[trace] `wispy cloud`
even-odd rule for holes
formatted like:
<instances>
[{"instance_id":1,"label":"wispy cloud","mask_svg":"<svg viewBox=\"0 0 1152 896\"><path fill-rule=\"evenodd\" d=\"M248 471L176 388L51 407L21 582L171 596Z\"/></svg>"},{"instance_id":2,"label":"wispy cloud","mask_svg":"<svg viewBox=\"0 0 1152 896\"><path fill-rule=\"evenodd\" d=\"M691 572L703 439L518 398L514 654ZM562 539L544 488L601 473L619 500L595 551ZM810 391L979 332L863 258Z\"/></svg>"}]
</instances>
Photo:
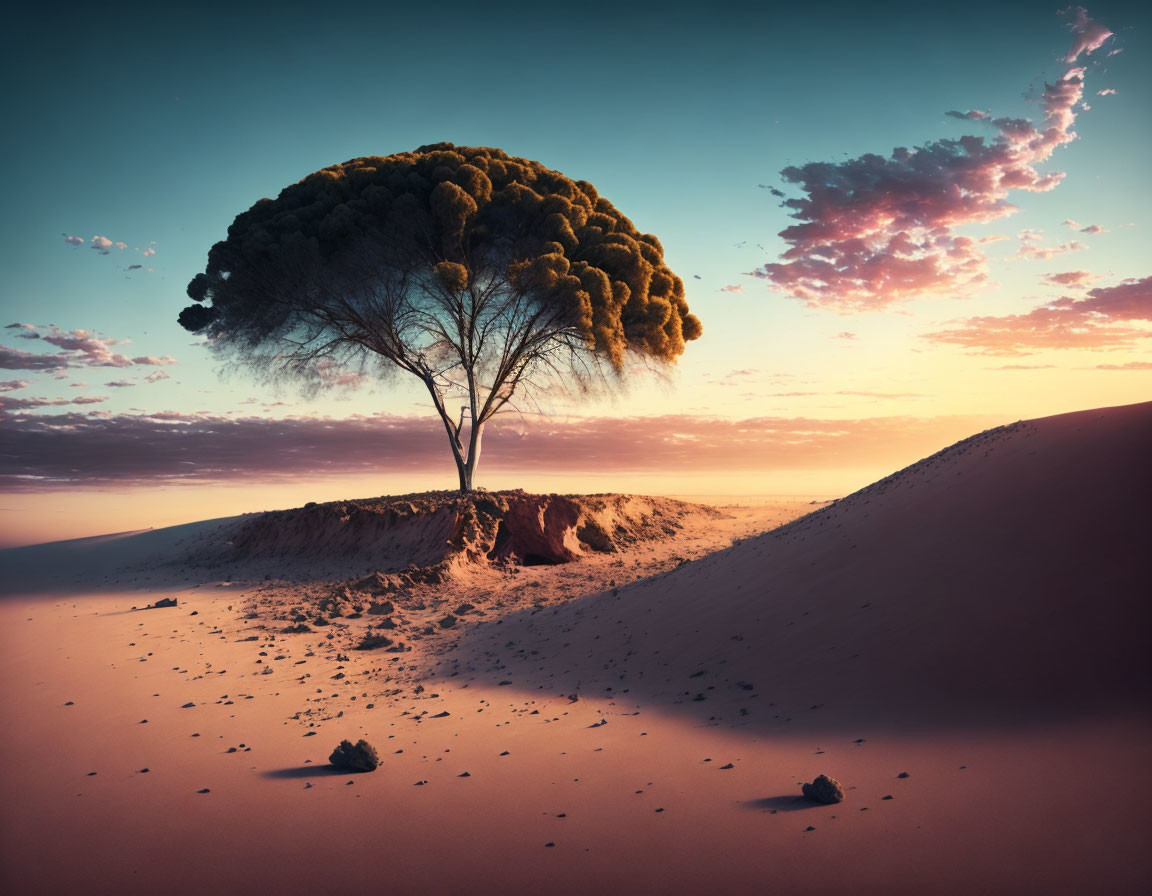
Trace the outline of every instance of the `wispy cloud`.
<instances>
[{"instance_id":1,"label":"wispy cloud","mask_svg":"<svg viewBox=\"0 0 1152 896\"><path fill-rule=\"evenodd\" d=\"M1104 364L1096 365L1095 369L1101 370L1118 371L1152 371L1152 362L1146 361L1133 361L1120 364Z\"/></svg>"},{"instance_id":2,"label":"wispy cloud","mask_svg":"<svg viewBox=\"0 0 1152 896\"><path fill-rule=\"evenodd\" d=\"M161 357L151 356L145 356L135 357L131 359L133 364L151 366L160 366L176 364L177 360L170 356L166 355Z\"/></svg>"},{"instance_id":3,"label":"wispy cloud","mask_svg":"<svg viewBox=\"0 0 1152 896\"><path fill-rule=\"evenodd\" d=\"M112 239L103 235L95 235L88 239L74 235L62 234L63 239L66 244L75 247L87 246L102 255L111 255L113 250L122 251L129 249L127 242ZM156 254L153 241L144 248L136 247L132 250L145 256L152 256Z\"/></svg>"},{"instance_id":4,"label":"wispy cloud","mask_svg":"<svg viewBox=\"0 0 1152 896\"><path fill-rule=\"evenodd\" d=\"M441 425L435 419L379 416L346 418L238 418L165 411L153 415L12 414L0 421L0 452L5 458L0 489L27 491L132 483L270 480L311 475L406 471L443 471L447 482L454 476ZM485 467L490 470L578 472L590 469L611 473L722 470L816 469L891 464L894 456L914 460L991 423L988 418L958 417L936 418L882 417L854 420L763 417L735 420L683 415L648 418L530 418L493 423L485 438Z\"/></svg>"},{"instance_id":5,"label":"wispy cloud","mask_svg":"<svg viewBox=\"0 0 1152 896\"><path fill-rule=\"evenodd\" d=\"M5 381L0 381L0 392L9 392L24 388L32 384L32 381L22 380L9 380Z\"/></svg>"},{"instance_id":6,"label":"wispy cloud","mask_svg":"<svg viewBox=\"0 0 1152 896\"><path fill-rule=\"evenodd\" d=\"M47 407L70 405L81 405L97 403L108 400L104 397L79 397L74 399L58 398L14 398L0 395L0 413L29 410Z\"/></svg>"},{"instance_id":7,"label":"wispy cloud","mask_svg":"<svg viewBox=\"0 0 1152 896\"><path fill-rule=\"evenodd\" d=\"M1045 274L1044 279L1050 283L1065 287L1084 287L1098 279L1097 275L1085 270L1075 270Z\"/></svg>"},{"instance_id":8,"label":"wispy cloud","mask_svg":"<svg viewBox=\"0 0 1152 896\"><path fill-rule=\"evenodd\" d=\"M1014 255L1009 256L1010 260L1028 259L1033 260L1046 260L1061 254L1086 250L1088 246L1076 240L1072 240L1052 246L1044 246L1036 245L1030 242L1022 244Z\"/></svg>"},{"instance_id":9,"label":"wispy cloud","mask_svg":"<svg viewBox=\"0 0 1152 896\"><path fill-rule=\"evenodd\" d=\"M1007 199L1014 192L1049 192L1061 182L1063 173L1041 173L1036 166L1049 159L1055 150L1077 138L1072 129L1083 94L1085 68L1077 64L1081 56L1097 50L1112 33L1078 8L1072 11L1070 25L1074 35L1062 74L1042 93L1043 126L1021 118L994 117L982 112L953 113L953 117L985 123L996 131L990 141L976 135L936 140L912 149L898 148L888 157L872 153L842 162L813 162L784 169L782 179L800 189L804 196L782 202L799 222L779 233L789 246L779 261L749 272L811 305L842 311L882 308L898 300L931 293L964 293L986 282L986 257L973 239L957 234L957 227L1005 218L1017 210Z\"/></svg>"},{"instance_id":10,"label":"wispy cloud","mask_svg":"<svg viewBox=\"0 0 1152 896\"><path fill-rule=\"evenodd\" d=\"M1152 328L1143 325L1152 322L1152 277L1125 281L1115 286L1091 288L1083 298L1062 297L1023 314L966 318L943 330L926 334L925 338L935 343L957 345L981 354L998 355L1022 355L1045 349L1075 348L1105 350L1133 348L1152 336Z\"/></svg>"},{"instance_id":11,"label":"wispy cloud","mask_svg":"<svg viewBox=\"0 0 1152 896\"><path fill-rule=\"evenodd\" d=\"M66 331L54 326L44 327L28 324L9 324L4 329L18 328L17 337L40 340L59 349L55 354L25 352L19 349L0 346L0 369L61 371L69 368L90 367L111 367L124 368L136 365L161 366L179 363L170 356L140 356L131 359L115 348L129 344L130 340L104 337L91 330L81 329Z\"/></svg>"}]
</instances>

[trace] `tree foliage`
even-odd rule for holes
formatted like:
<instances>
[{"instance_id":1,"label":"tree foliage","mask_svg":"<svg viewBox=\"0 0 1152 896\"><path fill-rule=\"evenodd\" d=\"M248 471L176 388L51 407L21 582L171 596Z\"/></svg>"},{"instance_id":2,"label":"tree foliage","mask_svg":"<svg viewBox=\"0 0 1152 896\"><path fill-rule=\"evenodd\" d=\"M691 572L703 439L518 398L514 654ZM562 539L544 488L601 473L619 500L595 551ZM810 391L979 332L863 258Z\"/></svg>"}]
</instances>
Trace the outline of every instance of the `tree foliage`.
<instances>
[{"instance_id":1,"label":"tree foliage","mask_svg":"<svg viewBox=\"0 0 1152 896\"><path fill-rule=\"evenodd\" d=\"M360 158L316 172L236 217L225 240L212 247L206 270L191 281L187 292L196 303L182 310L178 321L189 330L207 334L215 350L263 370L315 378L334 365L379 361L413 374L424 382L447 429L464 487L469 487L481 427L523 388L546 377L567 381L600 363L620 374L629 353L672 363L702 328L689 311L682 280L667 267L658 238L641 232L587 181L574 181L537 163L494 149L441 143L385 157ZM455 392L468 400L474 445L466 448L446 404Z\"/></svg>"}]
</instances>

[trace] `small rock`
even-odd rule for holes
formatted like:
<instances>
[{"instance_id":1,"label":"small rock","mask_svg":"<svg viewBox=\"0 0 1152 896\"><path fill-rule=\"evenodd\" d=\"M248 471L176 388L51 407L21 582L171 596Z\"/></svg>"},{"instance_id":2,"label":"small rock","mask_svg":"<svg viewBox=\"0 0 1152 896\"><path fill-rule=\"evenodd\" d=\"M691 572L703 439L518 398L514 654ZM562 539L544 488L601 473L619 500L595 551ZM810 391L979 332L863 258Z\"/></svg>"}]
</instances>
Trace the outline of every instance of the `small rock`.
<instances>
[{"instance_id":1,"label":"small rock","mask_svg":"<svg viewBox=\"0 0 1152 896\"><path fill-rule=\"evenodd\" d=\"M802 791L804 796L815 801L827 804L834 804L844 801L844 790L840 783L834 779L822 774L815 779L811 784L802 784Z\"/></svg>"},{"instance_id":2,"label":"small rock","mask_svg":"<svg viewBox=\"0 0 1152 896\"><path fill-rule=\"evenodd\" d=\"M365 772L375 771L379 764L379 758L375 749L365 739L360 739L354 746L349 740L343 740L329 757L329 762L336 768L350 771Z\"/></svg>"}]
</instances>

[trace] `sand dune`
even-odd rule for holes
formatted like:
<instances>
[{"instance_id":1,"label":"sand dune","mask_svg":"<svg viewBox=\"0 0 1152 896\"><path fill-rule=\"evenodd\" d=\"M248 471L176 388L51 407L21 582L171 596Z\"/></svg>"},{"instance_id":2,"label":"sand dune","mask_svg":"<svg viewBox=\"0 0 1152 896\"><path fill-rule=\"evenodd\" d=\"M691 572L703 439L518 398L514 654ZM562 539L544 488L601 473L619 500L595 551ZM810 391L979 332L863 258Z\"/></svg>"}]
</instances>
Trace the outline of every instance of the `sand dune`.
<instances>
[{"instance_id":1,"label":"sand dune","mask_svg":"<svg viewBox=\"0 0 1152 896\"><path fill-rule=\"evenodd\" d=\"M1149 641L1152 523L1152 403L1020 423L974 436L812 515L680 569L615 592L569 603L546 616L507 618L499 634L480 639L460 658L461 668L482 672L499 658L497 677L522 676L525 684L628 692L636 699L755 728L847 728L864 723L914 727L1021 721L1039 716L1097 712L1147 699L1152 668ZM547 659L492 648L509 640L538 647Z\"/></svg>"},{"instance_id":2,"label":"sand dune","mask_svg":"<svg viewBox=\"0 0 1152 896\"><path fill-rule=\"evenodd\" d=\"M482 562L458 565L442 580L402 584L384 574L340 583L285 579L218 582L221 570L256 571L303 547L297 511L250 526L244 562L215 553L172 569L186 580L177 590L149 590L140 570L214 544L246 523L121 538L103 544L104 589L50 591L32 578L76 556L98 556L99 542L20 550L24 592L0 599L0 711L9 732L0 742L0 885L12 893L334 893L363 888L394 893L809 893L814 894L1145 893L1152 882L1145 803L1152 794L1147 552L1152 403L1030 421L981 434L800 520L800 504L757 518L732 513L686 515L662 538L622 539L613 551L573 550L575 562L521 566L488 545ZM325 763L339 740L366 738L380 751L381 767L371 774L337 774ZM800 783L824 773L844 784L845 802L821 806L800 798ZM161 595L178 597L177 608L131 612ZM352 650L369 633L388 635L377 649Z\"/></svg>"}]
</instances>

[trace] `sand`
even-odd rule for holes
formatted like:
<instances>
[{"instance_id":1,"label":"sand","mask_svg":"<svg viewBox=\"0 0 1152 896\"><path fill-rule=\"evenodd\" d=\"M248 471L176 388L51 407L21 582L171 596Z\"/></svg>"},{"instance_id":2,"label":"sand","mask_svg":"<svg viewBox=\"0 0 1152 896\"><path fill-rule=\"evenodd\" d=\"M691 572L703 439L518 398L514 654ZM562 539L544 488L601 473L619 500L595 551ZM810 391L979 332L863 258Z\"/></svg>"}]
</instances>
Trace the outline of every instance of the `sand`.
<instances>
[{"instance_id":1,"label":"sand","mask_svg":"<svg viewBox=\"0 0 1152 896\"><path fill-rule=\"evenodd\" d=\"M108 560L99 587L37 585L27 553L0 552L0 563L21 564L20 591L0 599L3 828L0 874L6 893L334 893L362 887L392 893L1138 893L1149 889L1149 769L1147 504L1152 404L1032 421L977 437L788 526L808 503L703 515L669 537L555 566L474 568L395 595L390 637L405 650L349 650L381 616L344 614L316 627L316 608L340 588L319 582L217 580L189 568L154 589ZM333 774L326 757L342 738L374 743L382 766L370 774ZM827 807L800 799L800 784L823 772L844 784L847 800ZM75 553L75 544L37 549L41 568L54 571L53 550ZM437 622L465 600L476 606L442 629ZM131 611L168 595L176 608ZM285 635L297 612L312 631Z\"/></svg>"}]
</instances>

